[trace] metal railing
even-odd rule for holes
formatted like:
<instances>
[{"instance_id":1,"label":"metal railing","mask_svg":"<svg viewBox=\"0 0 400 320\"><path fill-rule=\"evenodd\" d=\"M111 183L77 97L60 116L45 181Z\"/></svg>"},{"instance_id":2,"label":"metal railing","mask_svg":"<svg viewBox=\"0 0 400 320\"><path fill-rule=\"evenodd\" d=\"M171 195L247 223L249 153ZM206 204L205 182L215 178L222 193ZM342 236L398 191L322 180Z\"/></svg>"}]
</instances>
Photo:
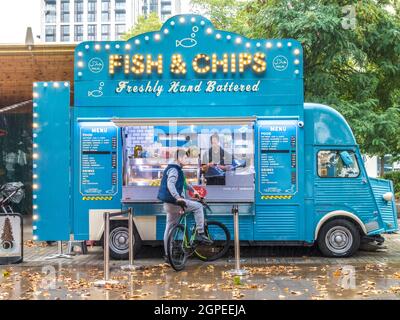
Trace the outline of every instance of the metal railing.
<instances>
[{"instance_id":1,"label":"metal railing","mask_svg":"<svg viewBox=\"0 0 400 320\"><path fill-rule=\"evenodd\" d=\"M232 208L232 213L234 217L234 240L235 262L235 269L232 269L228 271L228 273L234 276L244 276L248 274L248 271L244 269L241 269L240 249L239 232L239 206L237 205L233 205Z\"/></svg>"},{"instance_id":2,"label":"metal railing","mask_svg":"<svg viewBox=\"0 0 400 320\"><path fill-rule=\"evenodd\" d=\"M129 260L129 264L121 267L124 270L137 270L143 268L140 266L134 265L134 261L133 242L134 241L133 228L134 221L133 220L133 208L128 209L123 211L117 212L104 212L103 218L104 218L104 280L99 280L94 283L95 286L102 286L116 284L118 283L118 281L110 279L110 265L109 267L110 257L109 239L110 233L110 220L114 217L128 215L128 237L129 245L128 243Z\"/></svg>"}]
</instances>

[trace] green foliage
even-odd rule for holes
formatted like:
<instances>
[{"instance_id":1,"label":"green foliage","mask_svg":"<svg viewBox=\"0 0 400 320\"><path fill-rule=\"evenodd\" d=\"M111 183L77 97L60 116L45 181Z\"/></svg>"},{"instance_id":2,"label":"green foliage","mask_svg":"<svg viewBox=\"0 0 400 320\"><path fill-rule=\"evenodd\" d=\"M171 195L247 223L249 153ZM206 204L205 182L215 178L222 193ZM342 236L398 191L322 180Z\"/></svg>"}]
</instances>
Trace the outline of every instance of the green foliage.
<instances>
[{"instance_id":1,"label":"green foliage","mask_svg":"<svg viewBox=\"0 0 400 320\"><path fill-rule=\"evenodd\" d=\"M389 153L400 159L400 17L399 2L395 0L380 1L368 0L361 1L319 0L256 0L246 2L234 0L195 0L207 13L218 28L240 33L252 38L294 38L302 43L304 50L304 65L305 97L306 101L328 104L343 114L350 124L363 152L368 154L381 156ZM345 13L343 11L344 5L352 5L355 9L355 28L343 27Z\"/></svg>"},{"instance_id":2,"label":"green foliage","mask_svg":"<svg viewBox=\"0 0 400 320\"><path fill-rule=\"evenodd\" d=\"M396 194L396 198L400 198L400 171L391 171L393 172L389 172L385 173L383 177L386 179L391 180L393 181L394 189Z\"/></svg>"},{"instance_id":3,"label":"green foliage","mask_svg":"<svg viewBox=\"0 0 400 320\"><path fill-rule=\"evenodd\" d=\"M150 13L147 17L145 16L139 16L138 19L137 23L128 31L121 37L124 40L126 40L140 34L160 30L162 24L157 14L157 13L152 12L154 13Z\"/></svg>"}]
</instances>

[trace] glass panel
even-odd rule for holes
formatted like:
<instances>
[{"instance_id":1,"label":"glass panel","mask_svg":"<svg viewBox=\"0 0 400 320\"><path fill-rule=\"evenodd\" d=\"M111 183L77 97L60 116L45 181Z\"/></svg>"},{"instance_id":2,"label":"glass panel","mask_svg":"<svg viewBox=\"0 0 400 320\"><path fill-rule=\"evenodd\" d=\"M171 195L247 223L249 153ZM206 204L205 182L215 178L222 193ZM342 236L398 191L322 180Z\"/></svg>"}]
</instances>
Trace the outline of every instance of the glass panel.
<instances>
[{"instance_id":1,"label":"glass panel","mask_svg":"<svg viewBox=\"0 0 400 320\"><path fill-rule=\"evenodd\" d=\"M360 172L356 157L354 151L332 150L324 150L318 152L318 176L325 178L353 178L358 177Z\"/></svg>"},{"instance_id":2,"label":"glass panel","mask_svg":"<svg viewBox=\"0 0 400 320\"><path fill-rule=\"evenodd\" d=\"M74 9L75 17L75 22L82 22L83 20L83 0L75 0L75 5Z\"/></svg>"},{"instance_id":3,"label":"glass panel","mask_svg":"<svg viewBox=\"0 0 400 320\"><path fill-rule=\"evenodd\" d=\"M101 8L102 12L105 12L110 11L110 0L102 0Z\"/></svg>"},{"instance_id":4,"label":"glass panel","mask_svg":"<svg viewBox=\"0 0 400 320\"><path fill-rule=\"evenodd\" d=\"M88 13L88 22L96 22L96 14L94 13Z\"/></svg>"},{"instance_id":5,"label":"glass panel","mask_svg":"<svg viewBox=\"0 0 400 320\"><path fill-rule=\"evenodd\" d=\"M121 25L116 25L116 37L117 39L125 33L125 25L123 24L119 24Z\"/></svg>"},{"instance_id":6,"label":"glass panel","mask_svg":"<svg viewBox=\"0 0 400 320\"><path fill-rule=\"evenodd\" d=\"M111 17L110 16L110 12L102 12L102 22L109 22Z\"/></svg>"},{"instance_id":7,"label":"glass panel","mask_svg":"<svg viewBox=\"0 0 400 320\"><path fill-rule=\"evenodd\" d=\"M118 22L124 22L125 20L125 16L126 16L125 12L116 12L115 15L115 21Z\"/></svg>"},{"instance_id":8,"label":"glass panel","mask_svg":"<svg viewBox=\"0 0 400 320\"><path fill-rule=\"evenodd\" d=\"M158 12L158 0L150 0L150 12Z\"/></svg>"},{"instance_id":9,"label":"glass panel","mask_svg":"<svg viewBox=\"0 0 400 320\"><path fill-rule=\"evenodd\" d=\"M254 187L254 138L252 126L245 124L241 125L224 125L216 126L206 125L178 126L175 131L163 126L133 126L124 128L124 151L126 158L124 186L159 186L164 170L169 163L177 161L177 151L179 150L184 153L183 169L188 183L195 185L242 187Z\"/></svg>"},{"instance_id":10,"label":"glass panel","mask_svg":"<svg viewBox=\"0 0 400 320\"><path fill-rule=\"evenodd\" d=\"M83 41L83 25L75 25L74 30L74 40L77 42Z\"/></svg>"},{"instance_id":11,"label":"glass panel","mask_svg":"<svg viewBox=\"0 0 400 320\"><path fill-rule=\"evenodd\" d=\"M89 0L88 5L88 22L96 22L97 8L97 2L92 0Z\"/></svg>"},{"instance_id":12,"label":"glass panel","mask_svg":"<svg viewBox=\"0 0 400 320\"><path fill-rule=\"evenodd\" d=\"M116 0L115 5L115 9L118 10L125 10L126 8L126 1L124 0Z\"/></svg>"},{"instance_id":13,"label":"glass panel","mask_svg":"<svg viewBox=\"0 0 400 320\"><path fill-rule=\"evenodd\" d=\"M97 30L96 25L88 25L88 40L96 40Z\"/></svg>"},{"instance_id":14,"label":"glass panel","mask_svg":"<svg viewBox=\"0 0 400 320\"><path fill-rule=\"evenodd\" d=\"M0 112L0 185L11 182L22 182L25 186L25 196L20 203L13 203L13 210L22 214L31 214L32 210L32 155L32 130L27 129L32 127L32 110L31 105L23 106L7 111Z\"/></svg>"},{"instance_id":15,"label":"glass panel","mask_svg":"<svg viewBox=\"0 0 400 320\"><path fill-rule=\"evenodd\" d=\"M56 21L56 5L55 1L47 1L45 7L45 22L48 23L55 23Z\"/></svg>"},{"instance_id":16,"label":"glass panel","mask_svg":"<svg viewBox=\"0 0 400 320\"><path fill-rule=\"evenodd\" d=\"M48 42L55 42L56 40L56 27L54 26L46 26L45 31L45 41Z\"/></svg>"},{"instance_id":17,"label":"glass panel","mask_svg":"<svg viewBox=\"0 0 400 320\"><path fill-rule=\"evenodd\" d=\"M70 17L69 6L69 0L63 0L61 3L61 22L69 22Z\"/></svg>"},{"instance_id":18,"label":"glass panel","mask_svg":"<svg viewBox=\"0 0 400 320\"><path fill-rule=\"evenodd\" d=\"M110 25L102 25L101 28L101 38L103 39L100 39L104 41L106 40L110 40Z\"/></svg>"},{"instance_id":19,"label":"glass panel","mask_svg":"<svg viewBox=\"0 0 400 320\"><path fill-rule=\"evenodd\" d=\"M61 40L62 42L66 42L70 41L70 36L69 25L65 25L67 26L61 26L61 30L60 34L61 36Z\"/></svg>"}]
</instances>

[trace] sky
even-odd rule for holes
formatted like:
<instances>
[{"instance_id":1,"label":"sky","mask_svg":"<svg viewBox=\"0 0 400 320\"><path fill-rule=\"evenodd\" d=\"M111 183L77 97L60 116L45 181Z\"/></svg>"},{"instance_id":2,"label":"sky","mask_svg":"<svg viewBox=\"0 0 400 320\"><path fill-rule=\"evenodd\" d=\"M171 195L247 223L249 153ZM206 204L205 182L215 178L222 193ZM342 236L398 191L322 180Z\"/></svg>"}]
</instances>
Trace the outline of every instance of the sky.
<instances>
[{"instance_id":1,"label":"sky","mask_svg":"<svg viewBox=\"0 0 400 320\"><path fill-rule=\"evenodd\" d=\"M34 37L40 34L40 0L0 0L0 43L25 43L26 27L32 27ZM39 42L39 39L35 39L35 42Z\"/></svg>"}]
</instances>

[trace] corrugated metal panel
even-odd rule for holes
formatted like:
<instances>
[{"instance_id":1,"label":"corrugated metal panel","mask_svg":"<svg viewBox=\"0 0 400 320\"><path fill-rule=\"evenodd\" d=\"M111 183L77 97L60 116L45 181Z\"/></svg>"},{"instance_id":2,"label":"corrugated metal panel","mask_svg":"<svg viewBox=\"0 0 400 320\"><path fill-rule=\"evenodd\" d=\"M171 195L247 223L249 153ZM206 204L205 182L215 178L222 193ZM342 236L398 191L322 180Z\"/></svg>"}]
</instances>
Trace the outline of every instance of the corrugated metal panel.
<instances>
[{"instance_id":1,"label":"corrugated metal panel","mask_svg":"<svg viewBox=\"0 0 400 320\"><path fill-rule=\"evenodd\" d=\"M261 206L257 208L257 213L255 218L254 239L257 240L279 240L283 241L288 240L297 240L297 227L298 207L294 206L275 206L263 207Z\"/></svg>"},{"instance_id":2,"label":"corrugated metal panel","mask_svg":"<svg viewBox=\"0 0 400 320\"><path fill-rule=\"evenodd\" d=\"M398 229L397 220L397 213L393 201L387 203L381 196L387 192L392 192L393 194L393 189L391 188L390 181L387 180L370 178L370 179L376 202L380 210L382 216L382 220L387 224L387 231L394 231Z\"/></svg>"},{"instance_id":3,"label":"corrugated metal panel","mask_svg":"<svg viewBox=\"0 0 400 320\"><path fill-rule=\"evenodd\" d=\"M351 208L355 214L359 216L361 220L365 221L371 219L377 209L375 201L370 191L368 184L363 184L360 178L351 179L333 178L331 179L318 179L318 181L315 185L315 202L317 207L322 205L331 206L337 205L342 207L345 206Z\"/></svg>"}]
</instances>

